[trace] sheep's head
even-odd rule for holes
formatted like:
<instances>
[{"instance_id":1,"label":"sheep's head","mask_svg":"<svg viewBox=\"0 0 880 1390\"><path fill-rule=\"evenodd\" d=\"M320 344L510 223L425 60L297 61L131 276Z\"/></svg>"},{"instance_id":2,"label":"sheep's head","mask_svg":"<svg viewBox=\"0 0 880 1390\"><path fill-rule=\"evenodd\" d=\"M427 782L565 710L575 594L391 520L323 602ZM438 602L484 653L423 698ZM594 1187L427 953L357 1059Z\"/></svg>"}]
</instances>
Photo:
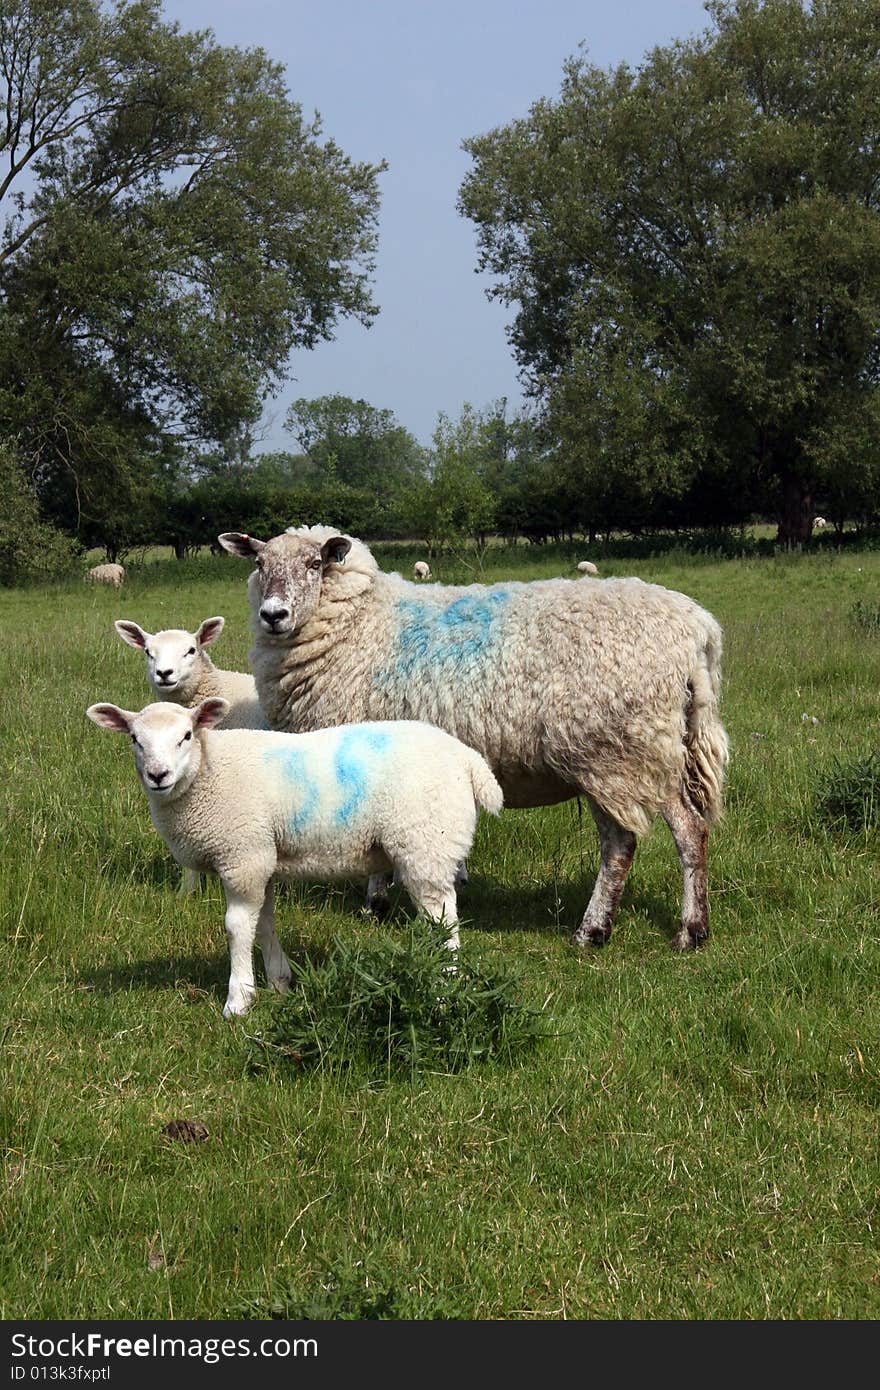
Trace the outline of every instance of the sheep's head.
<instances>
[{"instance_id":1,"label":"sheep's head","mask_svg":"<svg viewBox=\"0 0 880 1390\"><path fill-rule=\"evenodd\" d=\"M326 576L342 567L352 546L351 538L333 533L328 527L299 530L290 530L266 542L242 533L225 533L219 536L220 544L230 553L256 561L256 570L249 583L249 592L259 630L273 638L288 641L316 610Z\"/></svg>"},{"instance_id":2,"label":"sheep's head","mask_svg":"<svg viewBox=\"0 0 880 1390\"><path fill-rule=\"evenodd\" d=\"M163 630L153 634L147 632L136 623L126 620L116 620L114 626L120 638L129 645L144 651L147 665L147 679L152 689L164 698L184 696L193 676L202 649L217 640L224 627L224 617L218 616L203 621L195 633L175 629Z\"/></svg>"},{"instance_id":3,"label":"sheep's head","mask_svg":"<svg viewBox=\"0 0 880 1390\"><path fill-rule=\"evenodd\" d=\"M139 712L128 711L109 703L94 704L85 713L100 727L129 735L132 741L136 768L143 787L148 793L170 800L190 784L198 771L201 759L201 746L196 734L217 724L229 710L229 702L219 698L208 698L192 709L169 703L150 704Z\"/></svg>"}]
</instances>

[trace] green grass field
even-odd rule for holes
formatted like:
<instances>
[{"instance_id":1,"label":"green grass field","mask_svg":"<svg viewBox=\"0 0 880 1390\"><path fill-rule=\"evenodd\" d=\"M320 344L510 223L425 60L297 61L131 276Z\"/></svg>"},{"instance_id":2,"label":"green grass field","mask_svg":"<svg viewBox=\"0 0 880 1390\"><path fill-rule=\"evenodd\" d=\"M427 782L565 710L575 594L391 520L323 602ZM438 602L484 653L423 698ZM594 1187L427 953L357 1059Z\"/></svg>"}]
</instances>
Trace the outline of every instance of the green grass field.
<instances>
[{"instance_id":1,"label":"green grass field","mask_svg":"<svg viewBox=\"0 0 880 1390\"><path fill-rule=\"evenodd\" d=\"M138 708L147 700L141 659L112 635L111 619L123 615L153 629L227 616L218 664L246 664L245 567L227 558L131 569L123 592L81 585L0 593L0 891L3 1076L0 1184L0 1317L213 1318L236 1315L534 1318L875 1318L880 1316L880 887L877 832L832 832L815 814L816 791L835 760L862 757L876 748L880 639L852 624L853 604L877 604L880 555L851 553L775 560L607 562L603 573L633 572L691 594L718 616L726 631L724 714L732 745L727 818L709 841L713 938L696 956L672 953L681 884L671 838L661 824L640 847L610 945L581 955L567 941L587 902L598 855L591 820L575 803L481 824L461 905L463 951L519 968L524 1001L543 1010L551 1035L520 1063L398 1079L328 1064L313 1072L248 1067L248 1038L278 1005L264 992L249 1019L229 1026L220 1018L228 967L219 885L188 901L178 894L179 872L154 834L126 744L93 728L83 710L99 698ZM406 930L404 905L383 929L360 918L361 887L307 885L280 894L279 932L292 957L319 956L334 934L352 942ZM179 1117L202 1121L210 1137L188 1145L163 1138L162 1126ZM523 550L514 561L524 578L561 571L558 559ZM492 551L486 578L510 577L511 555ZM440 579L465 577L441 561L432 566Z\"/></svg>"}]
</instances>

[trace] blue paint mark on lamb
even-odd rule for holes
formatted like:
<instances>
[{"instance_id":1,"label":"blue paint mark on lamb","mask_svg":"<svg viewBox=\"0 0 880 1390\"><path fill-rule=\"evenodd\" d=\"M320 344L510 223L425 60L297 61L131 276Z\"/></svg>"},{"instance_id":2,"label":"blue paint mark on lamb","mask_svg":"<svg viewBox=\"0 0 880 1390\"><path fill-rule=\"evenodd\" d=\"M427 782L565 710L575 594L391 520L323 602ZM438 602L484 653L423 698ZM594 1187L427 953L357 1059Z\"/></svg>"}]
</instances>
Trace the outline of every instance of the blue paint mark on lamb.
<instances>
[{"instance_id":1,"label":"blue paint mark on lamb","mask_svg":"<svg viewBox=\"0 0 880 1390\"><path fill-rule=\"evenodd\" d=\"M370 769L375 765L376 758L381 757L389 746L391 741L389 733L376 729L354 727L345 731L340 738L334 754L334 768L337 782L344 794L343 800L336 812L336 822L346 826L369 793Z\"/></svg>"},{"instance_id":2,"label":"blue paint mark on lamb","mask_svg":"<svg viewBox=\"0 0 880 1390\"><path fill-rule=\"evenodd\" d=\"M471 661L487 652L497 633L497 620L510 599L505 587L485 591L477 595L465 595L444 606L416 600L400 600L396 606L400 624L397 637L396 673L404 677L411 676L426 665L457 666Z\"/></svg>"},{"instance_id":3,"label":"blue paint mark on lamb","mask_svg":"<svg viewBox=\"0 0 880 1390\"><path fill-rule=\"evenodd\" d=\"M285 781L295 788L299 794L295 808L290 812L288 820L291 830L295 833L301 832L313 819L318 808L319 788L313 776L308 772L304 752L297 748L274 748L266 751L263 756L265 763L279 772Z\"/></svg>"}]
</instances>

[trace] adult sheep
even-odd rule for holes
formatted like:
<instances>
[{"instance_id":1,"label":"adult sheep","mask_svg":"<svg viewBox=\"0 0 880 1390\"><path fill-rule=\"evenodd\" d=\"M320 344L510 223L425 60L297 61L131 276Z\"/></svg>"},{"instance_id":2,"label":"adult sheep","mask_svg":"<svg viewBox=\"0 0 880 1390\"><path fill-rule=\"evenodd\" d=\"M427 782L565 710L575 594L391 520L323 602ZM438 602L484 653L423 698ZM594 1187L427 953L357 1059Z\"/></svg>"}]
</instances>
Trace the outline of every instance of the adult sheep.
<instances>
[{"instance_id":1,"label":"adult sheep","mask_svg":"<svg viewBox=\"0 0 880 1390\"><path fill-rule=\"evenodd\" d=\"M415 562L413 569L415 579L420 580L427 580L430 576L430 571L429 564L425 561L420 560Z\"/></svg>"},{"instance_id":2,"label":"adult sheep","mask_svg":"<svg viewBox=\"0 0 880 1390\"><path fill-rule=\"evenodd\" d=\"M578 562L576 567L582 576L597 576L599 572L597 566L592 562L585 560Z\"/></svg>"},{"instance_id":3,"label":"adult sheep","mask_svg":"<svg viewBox=\"0 0 880 1390\"><path fill-rule=\"evenodd\" d=\"M89 582L110 584L117 588L121 587L125 576L125 568L119 563L106 563L95 566L88 571L86 578Z\"/></svg>"},{"instance_id":4,"label":"adult sheep","mask_svg":"<svg viewBox=\"0 0 880 1390\"><path fill-rule=\"evenodd\" d=\"M263 709L272 728L301 732L350 721L420 719L436 724L483 754L502 787L506 806L530 807L585 796L600 834L600 866L592 896L573 940L578 944L607 942L636 844L658 814L667 819L685 877L681 926L674 943L678 949L695 948L708 933L706 850L709 826L720 816L727 741L719 716L721 630L712 616L682 594L633 579L606 579L589 585L565 579L425 589L394 574L381 573L367 545L326 526L291 528L267 542L238 532L218 538L229 552L257 562L248 584L255 638L250 657Z\"/></svg>"}]
</instances>

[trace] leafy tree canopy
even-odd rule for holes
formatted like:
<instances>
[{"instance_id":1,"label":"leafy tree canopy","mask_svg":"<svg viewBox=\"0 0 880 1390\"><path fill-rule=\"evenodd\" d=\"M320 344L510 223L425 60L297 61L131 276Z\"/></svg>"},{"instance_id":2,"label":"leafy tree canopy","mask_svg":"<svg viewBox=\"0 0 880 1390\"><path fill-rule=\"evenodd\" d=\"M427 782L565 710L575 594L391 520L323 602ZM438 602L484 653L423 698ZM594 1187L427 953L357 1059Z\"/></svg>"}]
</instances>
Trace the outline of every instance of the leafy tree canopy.
<instances>
[{"instance_id":1,"label":"leafy tree canopy","mask_svg":"<svg viewBox=\"0 0 880 1390\"><path fill-rule=\"evenodd\" d=\"M322 134L319 120L306 121L285 87L283 70L262 51L222 47L208 31L187 33L163 19L159 1L7 0L0 9L0 65L6 109L0 107L0 424L22 441L43 495L64 521L101 517L105 494L126 491L134 474L143 479L167 435L203 442L219 441L259 412L262 397L283 376L290 351L331 337L340 315L369 323L376 311L368 288L375 248L379 166L354 162Z\"/></svg>"},{"instance_id":2,"label":"leafy tree canopy","mask_svg":"<svg viewBox=\"0 0 880 1390\"><path fill-rule=\"evenodd\" d=\"M880 0L715 0L707 6L713 27L699 37L652 51L639 69L599 70L582 55L567 64L559 99L539 101L524 118L465 143L475 163L461 189L460 208L478 227L481 267L498 277L491 293L517 307L511 339L530 388L545 403L564 466L579 476L584 492L612 501L628 488L637 512L658 490L680 498L704 472L712 481L714 504L731 514L758 495L776 508L782 541L808 538L814 497L868 494L877 482L880 354L880 144L876 133L880 76Z\"/></svg>"},{"instance_id":3,"label":"leafy tree canopy","mask_svg":"<svg viewBox=\"0 0 880 1390\"><path fill-rule=\"evenodd\" d=\"M312 399L297 399L289 409L284 423L319 473L342 483L379 492L394 489L422 474L425 466L424 452L413 435L398 423L392 411L375 407L361 399L355 400L339 393Z\"/></svg>"}]
</instances>

